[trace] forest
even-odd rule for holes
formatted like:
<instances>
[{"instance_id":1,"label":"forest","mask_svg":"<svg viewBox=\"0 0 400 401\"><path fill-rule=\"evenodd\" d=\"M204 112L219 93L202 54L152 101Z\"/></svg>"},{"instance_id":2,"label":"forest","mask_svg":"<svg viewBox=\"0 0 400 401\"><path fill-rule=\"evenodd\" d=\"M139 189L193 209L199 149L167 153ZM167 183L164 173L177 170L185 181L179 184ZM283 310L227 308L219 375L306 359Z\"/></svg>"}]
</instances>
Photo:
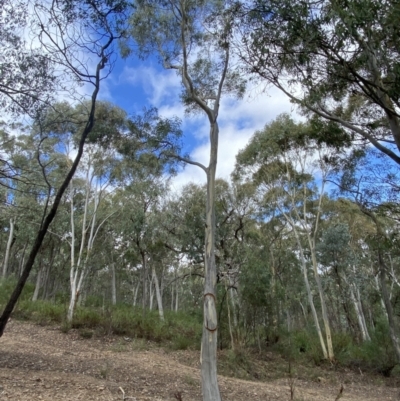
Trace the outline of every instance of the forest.
<instances>
[{"instance_id":1,"label":"forest","mask_svg":"<svg viewBox=\"0 0 400 401\"><path fill-rule=\"evenodd\" d=\"M400 2L396 0L252 0L247 2L219 0L64 0L39 2L0 0L0 105L0 203L0 337L11 315L45 324L58 323L64 331L78 327L84 336L99 332L173 342L176 349L201 348L202 395L204 401L221 400L217 378L217 350L229 349L234 353L275 351L289 358L304 357L316 364L336 364L388 376L400 376L400 254L399 250L400 78ZM182 119L163 115L153 107L133 116L119 106L98 97L118 58L157 59L160 68L175 71L182 85L181 100L187 115L198 114L209 131L209 163L196 162L186 151ZM217 178L216 167L227 150L218 150L220 106L225 98L242 98L250 84L266 88L277 88L291 100L295 114L282 113L255 132L246 146L238 152L230 179ZM206 184L189 183L177 190L170 185L172 178L188 164L200 168L206 176Z\"/></svg>"}]
</instances>

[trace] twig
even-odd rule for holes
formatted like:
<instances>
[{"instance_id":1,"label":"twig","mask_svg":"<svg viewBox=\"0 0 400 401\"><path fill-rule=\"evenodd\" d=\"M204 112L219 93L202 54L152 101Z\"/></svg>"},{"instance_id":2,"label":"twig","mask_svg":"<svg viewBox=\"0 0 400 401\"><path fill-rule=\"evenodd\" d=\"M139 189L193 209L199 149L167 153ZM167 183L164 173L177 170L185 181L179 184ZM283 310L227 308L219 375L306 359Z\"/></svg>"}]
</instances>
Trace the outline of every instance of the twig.
<instances>
[{"instance_id":1,"label":"twig","mask_svg":"<svg viewBox=\"0 0 400 401\"><path fill-rule=\"evenodd\" d=\"M122 393L122 400L130 399L135 400L136 400L136 397L133 397L125 396L125 392L122 387L119 387L119 389Z\"/></svg>"}]
</instances>

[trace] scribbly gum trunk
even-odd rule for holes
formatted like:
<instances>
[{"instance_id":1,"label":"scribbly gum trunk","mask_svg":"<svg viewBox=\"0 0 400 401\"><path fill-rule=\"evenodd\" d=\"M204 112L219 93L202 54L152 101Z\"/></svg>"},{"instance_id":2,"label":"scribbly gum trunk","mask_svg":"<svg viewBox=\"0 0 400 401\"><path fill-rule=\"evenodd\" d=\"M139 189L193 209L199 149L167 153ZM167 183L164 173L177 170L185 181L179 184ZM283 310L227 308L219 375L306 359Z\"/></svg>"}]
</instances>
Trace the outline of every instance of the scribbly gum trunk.
<instances>
[{"instance_id":1,"label":"scribbly gum trunk","mask_svg":"<svg viewBox=\"0 0 400 401\"><path fill-rule=\"evenodd\" d=\"M216 291L216 278L215 247L215 178L217 161L218 141L218 125L215 123L211 125L210 132L211 151L210 152L210 163L207 172L207 191L206 214L205 241L205 272L204 295L204 321L202 337L201 356L202 390L204 401L217 401L221 400L217 379L217 330Z\"/></svg>"}]
</instances>

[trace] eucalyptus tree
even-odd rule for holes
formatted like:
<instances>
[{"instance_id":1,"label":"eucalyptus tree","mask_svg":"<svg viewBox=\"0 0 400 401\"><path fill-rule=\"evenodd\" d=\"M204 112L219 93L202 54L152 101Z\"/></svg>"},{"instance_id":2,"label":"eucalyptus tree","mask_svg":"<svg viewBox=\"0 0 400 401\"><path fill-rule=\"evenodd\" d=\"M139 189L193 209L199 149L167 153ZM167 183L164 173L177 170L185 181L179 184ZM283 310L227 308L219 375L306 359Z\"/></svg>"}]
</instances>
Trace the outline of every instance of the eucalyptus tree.
<instances>
[{"instance_id":1,"label":"eucalyptus tree","mask_svg":"<svg viewBox=\"0 0 400 401\"><path fill-rule=\"evenodd\" d=\"M1 11L0 20L0 104L3 116L10 112L15 115L24 114L34 116L39 108L49 104L54 97L55 88L59 86L57 79L57 72L51 58L39 41L30 39L37 38L38 32L32 18L30 1L25 0L0 0L0 7Z\"/></svg>"},{"instance_id":2,"label":"eucalyptus tree","mask_svg":"<svg viewBox=\"0 0 400 401\"><path fill-rule=\"evenodd\" d=\"M10 221L9 240L6 249L3 268L3 276L7 275L7 266L9 258L10 248L14 243L23 241L27 243L28 239L39 227L42 208L45 203L47 184L54 186L59 183L60 175L64 173L66 166L61 154L57 151L57 141L53 138L41 144L41 152L42 160L50 161L45 168L46 177L43 176L43 171L37 159L37 150L41 141L33 128L29 133L25 134L21 132L18 136L14 136L9 139L10 145L8 149L7 162L13 173L6 176L3 181L6 191L6 204L2 206L3 216L8 216Z\"/></svg>"},{"instance_id":3,"label":"eucalyptus tree","mask_svg":"<svg viewBox=\"0 0 400 401\"><path fill-rule=\"evenodd\" d=\"M321 238L317 248L320 263L330 269L336 277L337 286L342 300L341 304L343 305L350 329L351 327L351 316L349 312L347 299L349 298L353 305L362 339L364 341L370 341L371 339L364 314L361 297L361 291L365 286L366 277L358 261L357 256L351 246L351 237L349 228L346 224L340 223L335 224L333 221L327 224L331 224L323 230Z\"/></svg>"},{"instance_id":4,"label":"eucalyptus tree","mask_svg":"<svg viewBox=\"0 0 400 401\"><path fill-rule=\"evenodd\" d=\"M381 157L376 157L376 151L370 150L349 160L348 167L343 173L339 182L342 193L353 199L354 204L358 207L359 211L365 215L373 227L369 235L364 239L369 252L370 263L374 266L374 273L386 316L388 320L391 340L398 360L400 360L399 322L395 315L388 286L391 280L393 285L396 281L392 256L396 256L398 229L399 210L398 206L399 198L398 166L394 163L389 163Z\"/></svg>"},{"instance_id":5,"label":"eucalyptus tree","mask_svg":"<svg viewBox=\"0 0 400 401\"><path fill-rule=\"evenodd\" d=\"M181 0L166 2L155 0L141 0L135 3L135 10L130 21L130 33L144 56L156 53L165 68L176 71L181 79L183 89L182 94L182 101L189 111L203 112L209 125L210 157L208 166L185 158L180 160L196 165L204 171L207 177L207 187L205 249L204 319L202 346L202 384L203 400L220 400L220 395L217 380L216 356L217 344L217 324L215 286L216 282L215 249L215 178L217 162L219 127L217 122L223 93L243 94L244 84L238 71L232 68L231 57L231 43L233 21L231 4L223 1L209 2L196 2L189 0ZM128 46L123 46L123 50L127 50Z\"/></svg>"},{"instance_id":6,"label":"eucalyptus tree","mask_svg":"<svg viewBox=\"0 0 400 401\"><path fill-rule=\"evenodd\" d=\"M34 8L35 24L39 32L38 37L48 56L65 74L65 81L70 77L71 82L90 85L93 89L87 110L85 122L79 127L77 153L63 181L56 190L47 183L46 196L41 222L19 280L0 318L0 337L3 333L9 318L28 278L49 227L55 216L62 198L77 168L82 156L85 142L94 125L96 102L102 80L112 66L113 48L114 41L118 38L123 19L121 18L126 8L126 1L94 2L90 1L72 2L66 0L52 3L36 3ZM41 158L40 147L37 151L39 164L45 177L47 161ZM35 119L39 127L42 120L40 115ZM86 54L81 54L84 47ZM43 135L42 142L47 138Z\"/></svg>"},{"instance_id":7,"label":"eucalyptus tree","mask_svg":"<svg viewBox=\"0 0 400 401\"><path fill-rule=\"evenodd\" d=\"M150 285L154 282L160 319L164 320L163 308L160 289L160 282L156 270L157 265L160 260L159 255L163 248L163 236L160 229L158 211L160 204L160 200L167 188L162 182L163 178L153 179L155 177L144 180L134 182L124 190L124 206L122 212L126 220L121 233L128 246L136 252L140 266L142 278L142 306L144 315L149 304L148 277L151 276Z\"/></svg>"},{"instance_id":8,"label":"eucalyptus tree","mask_svg":"<svg viewBox=\"0 0 400 401\"><path fill-rule=\"evenodd\" d=\"M352 0L332 0L317 2L310 0L255 0L250 5L244 1L246 13L242 20L243 34L239 45L242 58L248 70L281 90L306 113L314 113L322 118L338 123L356 138L375 147L400 165L400 123L399 106L400 83L399 52L400 47L398 22L400 7L398 1Z\"/></svg>"},{"instance_id":9,"label":"eucalyptus tree","mask_svg":"<svg viewBox=\"0 0 400 401\"><path fill-rule=\"evenodd\" d=\"M316 248L321 221L324 213L324 204L326 200L325 185L340 154L340 148L332 149L325 144L319 142L318 135L315 139L311 123L297 124L287 115L281 115L273 122L265 126L264 130L256 132L247 147L237 155L237 174L254 181L262 204L270 215L276 212L287 222L287 230L291 230L296 239L305 283L307 290L309 302L313 312L314 322L318 333L325 358L334 359L331 330L324 292L319 271ZM325 341L323 338L314 304L307 272L308 256L311 263L320 300L322 317L325 331ZM304 247L302 237L306 240L306 247Z\"/></svg>"}]
</instances>

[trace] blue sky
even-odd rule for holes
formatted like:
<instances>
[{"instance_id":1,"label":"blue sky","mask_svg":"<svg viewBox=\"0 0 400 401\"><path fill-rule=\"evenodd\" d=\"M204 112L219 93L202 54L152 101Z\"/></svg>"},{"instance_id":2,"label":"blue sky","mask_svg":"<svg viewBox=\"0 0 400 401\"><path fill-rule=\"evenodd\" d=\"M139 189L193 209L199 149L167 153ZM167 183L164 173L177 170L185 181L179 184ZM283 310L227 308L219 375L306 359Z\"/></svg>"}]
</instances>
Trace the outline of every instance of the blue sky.
<instances>
[{"instance_id":1,"label":"blue sky","mask_svg":"<svg viewBox=\"0 0 400 401\"><path fill-rule=\"evenodd\" d=\"M179 98L181 90L180 77L172 70L165 70L154 60L141 61L132 57L126 60L118 59L111 75L104 81L99 98L113 102L131 114L140 113L144 107L157 107L160 115L164 117L179 117L183 124L185 150L190 154L192 159L207 165L209 152L208 133L208 122L202 114L186 115ZM228 179L233 168L237 152L245 146L253 133L275 118L279 114L283 112L295 113L294 107L289 101L285 95L275 88L266 89L262 86L257 86L249 87L243 99L238 100L231 97L226 97L222 99L219 117L220 135L217 176ZM172 180L172 187L177 189L190 182L205 183L205 173L196 166L189 165Z\"/></svg>"}]
</instances>

